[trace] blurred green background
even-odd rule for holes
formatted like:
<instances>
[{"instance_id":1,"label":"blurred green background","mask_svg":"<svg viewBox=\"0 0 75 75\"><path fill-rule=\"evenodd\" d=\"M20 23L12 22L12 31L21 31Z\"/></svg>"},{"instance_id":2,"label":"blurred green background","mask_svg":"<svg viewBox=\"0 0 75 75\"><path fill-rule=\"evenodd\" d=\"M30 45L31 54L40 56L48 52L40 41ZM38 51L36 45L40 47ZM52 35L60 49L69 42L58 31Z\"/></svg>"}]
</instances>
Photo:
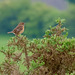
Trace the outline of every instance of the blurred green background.
<instances>
[{"instance_id":1,"label":"blurred green background","mask_svg":"<svg viewBox=\"0 0 75 75\"><path fill-rule=\"evenodd\" d=\"M7 34L7 32L11 31L16 27L19 22L24 22L26 23L25 30L23 34L24 35L26 35L29 39L36 38L42 38L44 34L46 29L49 28L50 24L51 26L55 26L56 25L55 20L59 17L65 19L66 19L66 21L64 25L66 27L70 30L68 30L69 34L68 37L75 37L75 0L0 0L0 43L1 41L0 46L1 46L5 44L10 37L15 36L12 34Z\"/></svg>"}]
</instances>

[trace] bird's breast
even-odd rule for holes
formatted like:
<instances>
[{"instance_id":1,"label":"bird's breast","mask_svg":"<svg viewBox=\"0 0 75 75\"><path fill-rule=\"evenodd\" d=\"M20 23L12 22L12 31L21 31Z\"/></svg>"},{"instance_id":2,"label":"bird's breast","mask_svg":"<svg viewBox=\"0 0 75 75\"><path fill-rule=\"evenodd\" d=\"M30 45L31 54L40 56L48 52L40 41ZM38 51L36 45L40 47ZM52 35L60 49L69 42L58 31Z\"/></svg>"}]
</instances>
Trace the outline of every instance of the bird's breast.
<instances>
[{"instance_id":1,"label":"bird's breast","mask_svg":"<svg viewBox=\"0 0 75 75\"><path fill-rule=\"evenodd\" d=\"M23 25L21 32L20 30L20 34L24 32L24 27Z\"/></svg>"}]
</instances>

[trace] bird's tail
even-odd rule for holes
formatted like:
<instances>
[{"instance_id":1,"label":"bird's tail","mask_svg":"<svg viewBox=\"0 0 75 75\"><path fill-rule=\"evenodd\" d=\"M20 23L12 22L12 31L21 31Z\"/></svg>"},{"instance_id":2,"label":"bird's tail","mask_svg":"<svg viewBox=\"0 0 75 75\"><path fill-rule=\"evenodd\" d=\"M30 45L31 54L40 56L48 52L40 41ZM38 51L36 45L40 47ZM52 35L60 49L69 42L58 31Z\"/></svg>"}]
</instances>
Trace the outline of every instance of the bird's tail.
<instances>
[{"instance_id":1,"label":"bird's tail","mask_svg":"<svg viewBox=\"0 0 75 75\"><path fill-rule=\"evenodd\" d=\"M8 35L10 33L13 33L13 31L9 32L8 31Z\"/></svg>"}]
</instances>

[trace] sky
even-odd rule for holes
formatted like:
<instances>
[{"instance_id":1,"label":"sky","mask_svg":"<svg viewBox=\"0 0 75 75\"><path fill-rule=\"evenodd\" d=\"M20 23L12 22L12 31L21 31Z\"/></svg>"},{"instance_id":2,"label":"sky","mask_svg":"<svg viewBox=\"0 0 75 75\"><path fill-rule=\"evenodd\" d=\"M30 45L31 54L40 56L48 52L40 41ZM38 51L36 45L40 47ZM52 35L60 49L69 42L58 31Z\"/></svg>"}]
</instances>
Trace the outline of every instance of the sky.
<instances>
[{"instance_id":1,"label":"sky","mask_svg":"<svg viewBox=\"0 0 75 75\"><path fill-rule=\"evenodd\" d=\"M63 10L67 8L68 2L67 4L66 0L31 0L34 2L43 2L47 4L47 5L54 6L56 8L60 10Z\"/></svg>"}]
</instances>

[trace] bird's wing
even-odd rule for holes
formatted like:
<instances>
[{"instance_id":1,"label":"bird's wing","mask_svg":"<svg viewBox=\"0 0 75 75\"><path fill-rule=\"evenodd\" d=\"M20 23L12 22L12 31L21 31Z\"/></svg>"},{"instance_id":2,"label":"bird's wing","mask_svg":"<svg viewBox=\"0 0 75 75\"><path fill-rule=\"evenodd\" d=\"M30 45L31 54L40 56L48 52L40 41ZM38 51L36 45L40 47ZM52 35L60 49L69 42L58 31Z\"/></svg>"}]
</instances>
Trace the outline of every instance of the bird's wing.
<instances>
[{"instance_id":1,"label":"bird's wing","mask_svg":"<svg viewBox=\"0 0 75 75\"><path fill-rule=\"evenodd\" d=\"M13 31L13 32L18 34L23 28L23 26L17 26Z\"/></svg>"}]
</instances>

